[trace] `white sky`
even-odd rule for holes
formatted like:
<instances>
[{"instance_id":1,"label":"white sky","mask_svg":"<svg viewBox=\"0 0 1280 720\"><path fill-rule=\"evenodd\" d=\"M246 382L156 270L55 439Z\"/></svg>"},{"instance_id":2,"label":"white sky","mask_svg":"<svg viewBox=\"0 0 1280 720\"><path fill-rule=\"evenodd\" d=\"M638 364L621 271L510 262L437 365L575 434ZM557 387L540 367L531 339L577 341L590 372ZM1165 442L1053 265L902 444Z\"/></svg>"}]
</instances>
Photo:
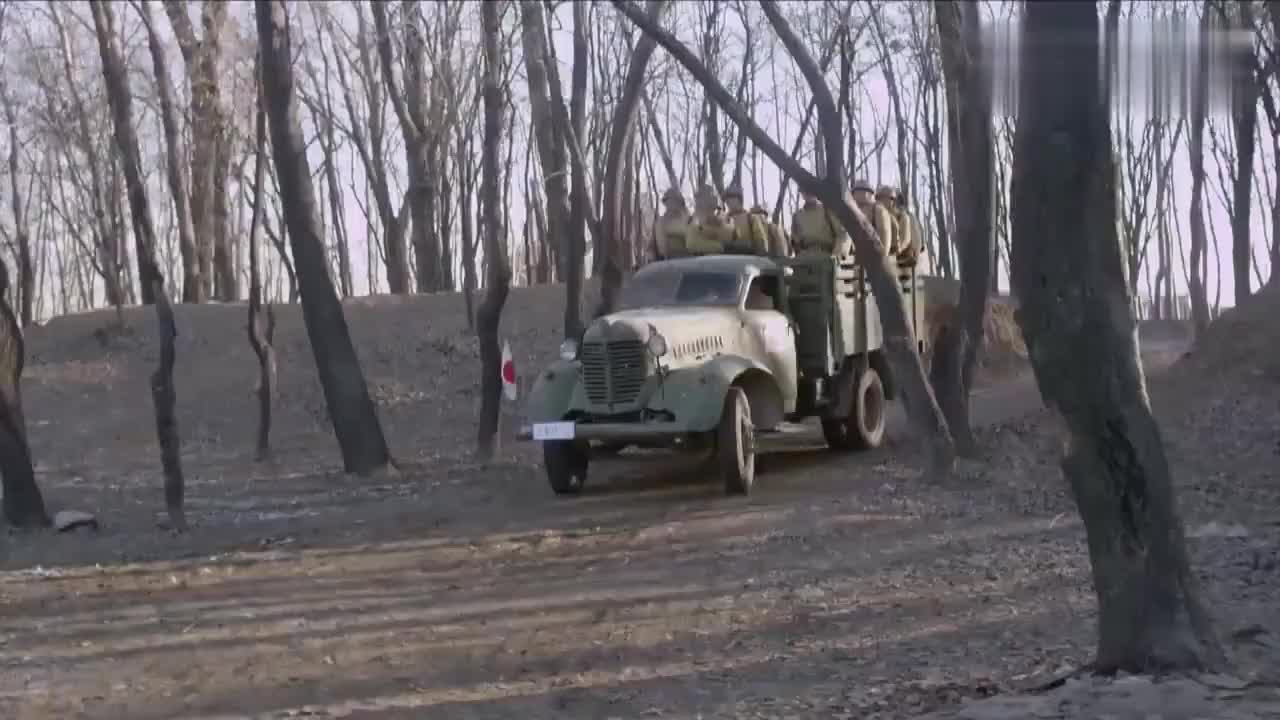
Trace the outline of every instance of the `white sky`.
<instances>
[{"instance_id":1,"label":"white sky","mask_svg":"<svg viewBox=\"0 0 1280 720\"><path fill-rule=\"evenodd\" d=\"M778 46L757 8L752 7L752 23L757 27L755 49L762 61L757 80L757 91L763 100L756 106L756 119L787 149L793 145L808 95L799 93L798 73L785 53L769 49ZM1220 290L1223 306L1233 303L1229 224L1216 178L1218 168L1209 153L1209 138L1206 132L1206 169L1209 175L1206 208L1210 232L1218 237L1221 266L1218 270L1210 247L1209 302ZM521 53L517 37L515 62L517 75L512 88L518 108L510 215L515 260L519 261L520 232L524 219L523 181L530 137ZM1263 238L1268 233L1269 204L1265 187L1274 184L1274 161L1268 141L1258 143L1252 224L1262 277L1269 275ZM356 294L369 291L365 220L360 207L367 201L348 188L342 189L350 241ZM884 74L874 69L864 75L858 89L861 97L859 135L873 137L878 123L882 128L891 107ZM135 96L153 94L150 63L135 12L125 4L116 4L117 19L129 39ZM760 188L760 203L771 209L777 193L779 172L762 154L753 172L750 149L743 185L749 197L754 186ZM1174 160L1175 213L1185 244L1191 181L1185 145L1178 152ZM551 21L561 77L567 89L570 75L572 18L567 3ZM154 113L138 102L135 108L148 166L162 168L163 147ZM741 61L742 26L734 4L723 5L726 26L724 79L727 83ZM880 154L872 157L865 173L873 183L898 184L895 135L891 131ZM696 45L699 36L696 2L678 2L665 20L687 44ZM909 45L894 49L894 60L910 112L914 112L916 92ZM404 186L403 153L393 112L387 109L388 157L400 189ZM357 189L364 186L363 169L351 145L339 150L338 175ZM235 3L231 15L247 45L238 50L251 61L253 30L251 3ZM101 77L96 62L96 47L83 24L78 32L77 55L84 59L83 78ZM160 171L151 176L153 214L164 233L170 199ZM305 6L293 3L291 16L295 48L303 35L313 44L316 33L309 13L292 10ZM681 113L680 104L671 102L681 90L679 83L649 89L660 114L668 107ZM920 185L913 195L921 222L930 223L923 152L918 157ZM679 142L689 130L673 116L664 127L678 168L689 160L680 156ZM887 25L907 27L907 3L879 5ZM804 36L802 14L814 14L817 3L788 3L785 9ZM247 97L224 90L224 97L241 117L251 117L252 107ZM869 29L864 35L858 65L873 64L878 56ZM613 10L604 3L595 8L594 25L606 33ZM336 3L330 6L342 23L354 33L354 19L350 7ZM175 48L171 47L170 75L175 84L183 81L182 61ZM0 188L6 195L5 209L0 211L0 223L9 224L7 170L0 173ZM465 34L468 44L475 42L478 13L473 5ZM309 153L313 174L321 169L322 154L317 144ZM1224 117L1213 121L1220 138L1229 142L1230 132ZM673 64L660 47L655 54L650 68ZM986 2L991 18L1004 13L1009 5ZM87 24L88 8L78 1L69 7ZM604 71L616 75L616 86L626 71L624 57L617 66ZM379 265L375 270L378 291L385 291L385 270ZM927 4L919 4L917 22L930 22ZM158 4L153 11L166 33L169 24ZM33 4L22 6L26 18L40 20ZM303 116L308 136L315 130L304 109ZM867 6L857 3L854 12L858 17L866 16ZM804 163L811 166L811 138L804 153ZM1268 131L1265 114L1260 114L1259 124L1264 137ZM235 41L227 39L228 54L237 53ZM1179 290L1184 287L1180 268L1175 268ZM682 189L689 194L694 182L687 178ZM513 10L506 15L508 24L516 22ZM232 211L235 215L237 192L233 189ZM835 89L835 67L831 68L831 87ZM10 83L20 83L22 79L9 74ZM665 179L665 171L655 170L656 177ZM335 105L342 104L335 87ZM2 138L0 148L7 148L7 138ZM1002 271L1001 288L1008 288ZM194 20L199 6L190 8ZM344 109L336 108L346 123ZM776 62L766 62L772 52ZM403 191L393 186L393 195Z\"/></svg>"}]
</instances>

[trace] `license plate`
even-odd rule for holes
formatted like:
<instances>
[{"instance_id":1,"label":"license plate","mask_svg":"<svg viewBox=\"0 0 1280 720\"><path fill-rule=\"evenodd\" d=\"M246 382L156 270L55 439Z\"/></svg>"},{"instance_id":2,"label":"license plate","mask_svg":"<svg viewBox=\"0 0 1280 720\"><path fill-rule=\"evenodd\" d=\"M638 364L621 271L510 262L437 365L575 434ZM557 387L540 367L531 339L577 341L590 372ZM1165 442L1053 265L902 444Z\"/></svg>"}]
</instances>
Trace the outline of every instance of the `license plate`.
<instances>
[{"instance_id":1,"label":"license plate","mask_svg":"<svg viewBox=\"0 0 1280 720\"><path fill-rule=\"evenodd\" d=\"M542 441L555 440L572 440L575 436L575 423L571 422L552 422L550 423L534 423L532 427L532 435L534 440Z\"/></svg>"}]
</instances>

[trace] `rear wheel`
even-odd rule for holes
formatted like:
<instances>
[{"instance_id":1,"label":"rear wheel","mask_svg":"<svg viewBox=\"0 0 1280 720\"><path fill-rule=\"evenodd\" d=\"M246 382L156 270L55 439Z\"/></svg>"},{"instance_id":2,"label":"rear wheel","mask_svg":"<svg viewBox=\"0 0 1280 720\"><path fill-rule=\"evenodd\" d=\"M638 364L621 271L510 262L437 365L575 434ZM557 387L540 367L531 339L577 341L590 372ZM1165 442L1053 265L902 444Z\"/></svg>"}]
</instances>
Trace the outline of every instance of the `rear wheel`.
<instances>
[{"instance_id":1,"label":"rear wheel","mask_svg":"<svg viewBox=\"0 0 1280 720\"><path fill-rule=\"evenodd\" d=\"M885 416L886 400L881 378L874 368L869 367L859 375L855 385L851 406L847 417L842 419L823 419L822 424L824 436L830 448L839 451L875 449L883 444L886 420Z\"/></svg>"},{"instance_id":2,"label":"rear wheel","mask_svg":"<svg viewBox=\"0 0 1280 720\"><path fill-rule=\"evenodd\" d=\"M716 431L716 445L715 456L721 480L728 495L749 495L754 482L755 468L755 441L749 402L746 394L741 388L731 387L727 393L721 419Z\"/></svg>"},{"instance_id":3,"label":"rear wheel","mask_svg":"<svg viewBox=\"0 0 1280 720\"><path fill-rule=\"evenodd\" d=\"M544 466L550 486L557 495L575 495L581 492L586 480L589 461L588 449L585 443L571 440L543 441Z\"/></svg>"}]
</instances>

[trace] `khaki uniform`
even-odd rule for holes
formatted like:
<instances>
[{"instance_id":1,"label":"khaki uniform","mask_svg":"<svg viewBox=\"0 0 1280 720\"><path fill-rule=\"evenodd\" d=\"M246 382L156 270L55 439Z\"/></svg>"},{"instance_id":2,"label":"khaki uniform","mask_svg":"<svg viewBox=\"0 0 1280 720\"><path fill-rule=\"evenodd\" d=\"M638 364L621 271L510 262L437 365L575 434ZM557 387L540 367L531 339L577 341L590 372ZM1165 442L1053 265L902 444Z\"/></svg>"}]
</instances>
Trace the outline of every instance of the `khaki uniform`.
<instances>
[{"instance_id":1,"label":"khaki uniform","mask_svg":"<svg viewBox=\"0 0 1280 720\"><path fill-rule=\"evenodd\" d=\"M819 203L815 202L802 207L793 217L792 228L792 240L798 253L804 255L819 253L842 256L848 253L849 238L843 227L838 223L832 213Z\"/></svg>"},{"instance_id":2,"label":"khaki uniform","mask_svg":"<svg viewBox=\"0 0 1280 720\"><path fill-rule=\"evenodd\" d=\"M887 244L888 254L896 258L902 246L904 234L895 210L891 205L881 200L877 200L876 205L878 210L883 210L889 219L890 231L890 238Z\"/></svg>"},{"instance_id":3,"label":"khaki uniform","mask_svg":"<svg viewBox=\"0 0 1280 720\"><path fill-rule=\"evenodd\" d=\"M899 235L897 257L900 264L905 267L914 266L918 261L922 248L922 239L919 235L919 224L907 209L903 208L897 211L897 219Z\"/></svg>"},{"instance_id":4,"label":"khaki uniform","mask_svg":"<svg viewBox=\"0 0 1280 720\"><path fill-rule=\"evenodd\" d=\"M751 213L758 216L766 228L768 253L771 257L780 258L791 257L791 247L789 239L783 229L775 223L769 221L767 211L757 206L751 209Z\"/></svg>"},{"instance_id":5,"label":"khaki uniform","mask_svg":"<svg viewBox=\"0 0 1280 720\"><path fill-rule=\"evenodd\" d=\"M859 208L870 222L876 231L881 244L881 251L886 256L891 254L892 244L895 240L893 219L889 212L882 204L873 201L869 203L859 203Z\"/></svg>"},{"instance_id":6,"label":"khaki uniform","mask_svg":"<svg viewBox=\"0 0 1280 720\"><path fill-rule=\"evenodd\" d=\"M665 213L659 219L656 230L656 248L659 259L678 257L688 254L686 246L686 237L690 221L690 217L687 211L680 210L673 213Z\"/></svg>"},{"instance_id":7,"label":"khaki uniform","mask_svg":"<svg viewBox=\"0 0 1280 720\"><path fill-rule=\"evenodd\" d=\"M734 237L727 250L731 252L763 256L768 254L768 236L765 224L759 215L743 209L729 212L728 219L734 229Z\"/></svg>"},{"instance_id":8,"label":"khaki uniform","mask_svg":"<svg viewBox=\"0 0 1280 720\"><path fill-rule=\"evenodd\" d=\"M728 252L734 243L735 233L735 226L717 214L702 218L695 217L688 225L685 237L685 247L688 254L695 255L722 254Z\"/></svg>"}]
</instances>

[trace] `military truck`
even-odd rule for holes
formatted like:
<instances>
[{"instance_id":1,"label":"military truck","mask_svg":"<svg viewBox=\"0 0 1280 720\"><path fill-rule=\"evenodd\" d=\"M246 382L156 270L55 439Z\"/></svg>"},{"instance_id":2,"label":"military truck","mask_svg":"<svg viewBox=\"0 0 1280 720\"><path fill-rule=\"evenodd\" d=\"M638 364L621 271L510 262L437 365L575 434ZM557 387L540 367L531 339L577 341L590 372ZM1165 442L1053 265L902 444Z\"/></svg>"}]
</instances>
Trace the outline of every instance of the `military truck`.
<instances>
[{"instance_id":1,"label":"military truck","mask_svg":"<svg viewBox=\"0 0 1280 720\"><path fill-rule=\"evenodd\" d=\"M527 399L526 420L517 437L542 443L545 473L556 494L576 494L583 488L593 451L631 445L710 453L727 494L749 494L755 479L756 437L817 415L829 448L842 452L879 447L884 439L886 403L897 395L896 384L884 355L879 314L862 269L850 258L821 256L780 259L740 255L708 255L655 262L637 271L621 290L618 311L592 321L579 340L566 340L558 359L536 377ZM917 338L923 337L924 299L917 276L908 269L898 279Z\"/></svg>"}]
</instances>

